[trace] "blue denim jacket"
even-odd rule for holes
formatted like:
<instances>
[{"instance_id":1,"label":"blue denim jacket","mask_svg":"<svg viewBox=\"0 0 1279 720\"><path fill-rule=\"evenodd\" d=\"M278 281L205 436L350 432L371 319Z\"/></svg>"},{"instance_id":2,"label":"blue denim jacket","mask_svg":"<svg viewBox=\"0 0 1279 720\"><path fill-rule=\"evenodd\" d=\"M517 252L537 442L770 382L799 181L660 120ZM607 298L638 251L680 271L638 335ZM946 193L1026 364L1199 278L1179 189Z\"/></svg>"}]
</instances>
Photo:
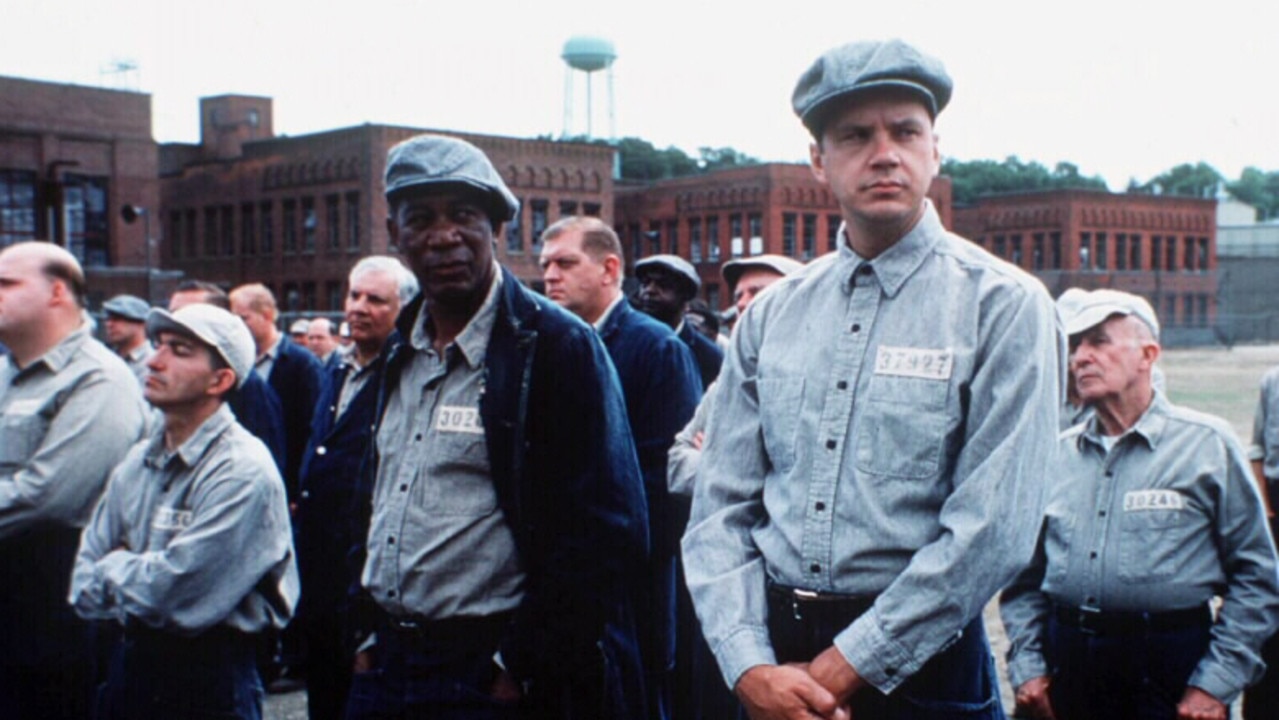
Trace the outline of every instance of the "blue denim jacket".
<instances>
[{"instance_id":1,"label":"blue denim jacket","mask_svg":"<svg viewBox=\"0 0 1279 720\"><path fill-rule=\"evenodd\" d=\"M1033 551L1044 470L1054 452L1065 352L1052 302L1039 281L945 230L931 205L913 230L874 260L864 261L846 245L771 286L747 310L734 332L733 343L717 384L694 499L692 522L683 542L688 583L706 635L730 686L751 666L775 663L766 623L765 579L816 591L877 597L874 607L837 636L834 645L870 684L888 693L947 645L1029 558Z\"/></svg>"},{"instance_id":2,"label":"blue denim jacket","mask_svg":"<svg viewBox=\"0 0 1279 720\"><path fill-rule=\"evenodd\" d=\"M642 578L648 550L648 520L643 486L617 374L595 330L541 296L534 295L504 268L498 313L485 358L486 388L479 407L498 501L511 524L528 580L523 601L500 648L503 663L516 679L557 687L567 678L597 677L609 690L607 718L644 717L643 681L635 635L633 597ZM378 415L412 348L404 341L424 299L420 296L401 311L397 331L390 340ZM377 474L371 467L361 474L366 482Z\"/></svg>"}]
</instances>

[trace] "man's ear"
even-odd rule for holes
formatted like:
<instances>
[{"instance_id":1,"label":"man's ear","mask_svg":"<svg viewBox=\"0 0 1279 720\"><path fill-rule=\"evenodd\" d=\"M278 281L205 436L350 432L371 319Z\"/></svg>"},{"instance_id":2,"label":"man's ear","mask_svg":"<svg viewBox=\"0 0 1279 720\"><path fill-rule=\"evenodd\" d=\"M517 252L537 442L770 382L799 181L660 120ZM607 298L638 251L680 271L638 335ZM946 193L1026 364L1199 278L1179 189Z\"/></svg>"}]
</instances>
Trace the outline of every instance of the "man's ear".
<instances>
[{"instance_id":1,"label":"man's ear","mask_svg":"<svg viewBox=\"0 0 1279 720\"><path fill-rule=\"evenodd\" d=\"M605 274L610 280L612 284L617 284L621 273L621 260L617 255L610 254L604 258L602 264L605 270Z\"/></svg>"},{"instance_id":2,"label":"man's ear","mask_svg":"<svg viewBox=\"0 0 1279 720\"><path fill-rule=\"evenodd\" d=\"M220 368L214 372L207 390L208 394L214 396L222 396L228 392L236 386L237 380L235 372L228 368Z\"/></svg>"},{"instance_id":3,"label":"man's ear","mask_svg":"<svg viewBox=\"0 0 1279 720\"><path fill-rule=\"evenodd\" d=\"M810 155L810 169L815 179L822 183L826 183L826 179L820 142L815 141L809 145Z\"/></svg>"}]
</instances>

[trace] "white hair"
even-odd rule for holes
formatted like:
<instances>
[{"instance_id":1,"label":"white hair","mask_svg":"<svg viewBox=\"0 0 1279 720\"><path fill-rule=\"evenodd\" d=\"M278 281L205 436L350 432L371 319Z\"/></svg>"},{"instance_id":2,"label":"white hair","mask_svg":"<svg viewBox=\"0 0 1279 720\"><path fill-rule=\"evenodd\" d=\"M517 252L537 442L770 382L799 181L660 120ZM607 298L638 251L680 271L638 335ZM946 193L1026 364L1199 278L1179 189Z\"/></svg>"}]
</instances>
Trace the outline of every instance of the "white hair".
<instances>
[{"instance_id":1,"label":"white hair","mask_svg":"<svg viewBox=\"0 0 1279 720\"><path fill-rule=\"evenodd\" d=\"M369 272L381 272L391 275L396 282L398 298L401 306L408 304L419 292L419 284L417 278L404 265L400 260L392 256L380 255L372 255L364 258L357 262L349 274L349 282L353 283L357 277Z\"/></svg>"}]
</instances>

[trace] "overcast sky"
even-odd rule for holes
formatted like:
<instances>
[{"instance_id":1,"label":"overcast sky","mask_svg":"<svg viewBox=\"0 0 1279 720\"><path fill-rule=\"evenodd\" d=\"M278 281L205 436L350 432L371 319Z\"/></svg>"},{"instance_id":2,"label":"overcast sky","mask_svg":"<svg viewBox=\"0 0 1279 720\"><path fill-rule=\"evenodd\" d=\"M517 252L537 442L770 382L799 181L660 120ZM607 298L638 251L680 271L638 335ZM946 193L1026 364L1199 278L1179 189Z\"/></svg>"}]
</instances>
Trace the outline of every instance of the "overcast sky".
<instances>
[{"instance_id":1,"label":"overcast sky","mask_svg":"<svg viewBox=\"0 0 1279 720\"><path fill-rule=\"evenodd\" d=\"M530 137L562 131L566 72L559 56L565 41L577 33L608 37L618 49L614 67L617 133L695 152L701 146L729 146L764 160L798 161L806 157L807 137L789 109L794 80L823 49L852 40L900 37L941 58L955 81L954 100L938 121L942 153L961 160L1019 158L1048 165L1069 161L1121 191L1131 177L1143 181L1179 163L1205 161L1232 180L1247 166L1279 171L1279 3L1237 0L1168 4L1089 0L1051 3L990 0L864 3L857 0L741 3L688 0L474 2L465 0L353 0L184 2L171 0L4 0L0 74L89 85L116 86L124 76L100 72L117 59L139 64L130 86L153 95L154 136L159 142L198 140L198 97L230 93L272 96L276 134L296 135L369 122ZM595 74L596 134L606 134L604 77Z\"/></svg>"}]
</instances>

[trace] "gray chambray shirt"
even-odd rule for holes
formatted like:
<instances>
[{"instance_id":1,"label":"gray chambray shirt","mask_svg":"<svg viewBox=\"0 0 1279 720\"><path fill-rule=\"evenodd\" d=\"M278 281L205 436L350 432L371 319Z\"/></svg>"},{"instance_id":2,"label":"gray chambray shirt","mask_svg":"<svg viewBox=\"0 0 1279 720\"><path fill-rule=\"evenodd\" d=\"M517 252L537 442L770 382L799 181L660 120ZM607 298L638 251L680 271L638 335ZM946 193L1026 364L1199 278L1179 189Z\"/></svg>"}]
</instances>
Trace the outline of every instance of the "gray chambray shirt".
<instances>
[{"instance_id":1,"label":"gray chambray shirt","mask_svg":"<svg viewBox=\"0 0 1279 720\"><path fill-rule=\"evenodd\" d=\"M751 666L776 663L766 623L765 578L808 590L878 597L872 608L835 638L837 648L869 684L890 692L948 644L1032 555L1044 473L1055 450L1065 351L1052 301L1038 280L944 229L930 203L913 231L870 262L859 257L847 244L772 285L749 307L737 327L716 388L684 548L687 579L705 634L730 687Z\"/></svg>"},{"instance_id":2,"label":"gray chambray shirt","mask_svg":"<svg viewBox=\"0 0 1279 720\"><path fill-rule=\"evenodd\" d=\"M283 627L291 617L300 593L284 486L271 455L262 442L238 424L228 407L223 405L173 452L165 448L163 427L155 429L147 442L137 444L113 474L107 489L81 539L71 582L70 601L82 618L132 620L182 635L193 635L218 625L249 633Z\"/></svg>"},{"instance_id":3,"label":"gray chambray shirt","mask_svg":"<svg viewBox=\"0 0 1279 720\"><path fill-rule=\"evenodd\" d=\"M1275 554L1258 489L1234 431L1217 418L1172 405L1158 391L1149 409L1106 453L1094 418L1062 434L1059 462L1048 472L1049 496L1043 520L1042 539L1034 561L1001 596L1001 613L1011 641L1009 671L1014 687L1049 672L1044 656L1044 635L1053 604L1107 611L1169 611L1204 606L1217 594L1223 597L1208 651L1188 682L1228 704L1261 675L1260 646L1279 624L1279 584Z\"/></svg>"},{"instance_id":4,"label":"gray chambray shirt","mask_svg":"<svg viewBox=\"0 0 1279 720\"><path fill-rule=\"evenodd\" d=\"M1271 485L1279 482L1279 367L1267 371L1261 380L1258 404L1254 419L1251 443L1248 449L1248 460L1263 461L1263 475Z\"/></svg>"},{"instance_id":5,"label":"gray chambray shirt","mask_svg":"<svg viewBox=\"0 0 1279 720\"><path fill-rule=\"evenodd\" d=\"M137 380L121 358L92 337L84 325L20 371L9 356L0 357L0 537L11 536L38 522L52 522L78 528L87 522L111 472L132 445L142 437L148 416Z\"/></svg>"},{"instance_id":6,"label":"gray chambray shirt","mask_svg":"<svg viewBox=\"0 0 1279 720\"><path fill-rule=\"evenodd\" d=\"M439 618L492 614L515 609L523 598L524 576L511 529L497 501L497 493L489 472L488 450L479 413L479 402L483 392L484 357L495 320L502 275L497 269L487 297L470 322L441 355L434 350L426 327L427 307L424 303L409 340L413 353L390 394L377 436L378 464L363 583L375 600L391 615Z\"/></svg>"}]
</instances>

